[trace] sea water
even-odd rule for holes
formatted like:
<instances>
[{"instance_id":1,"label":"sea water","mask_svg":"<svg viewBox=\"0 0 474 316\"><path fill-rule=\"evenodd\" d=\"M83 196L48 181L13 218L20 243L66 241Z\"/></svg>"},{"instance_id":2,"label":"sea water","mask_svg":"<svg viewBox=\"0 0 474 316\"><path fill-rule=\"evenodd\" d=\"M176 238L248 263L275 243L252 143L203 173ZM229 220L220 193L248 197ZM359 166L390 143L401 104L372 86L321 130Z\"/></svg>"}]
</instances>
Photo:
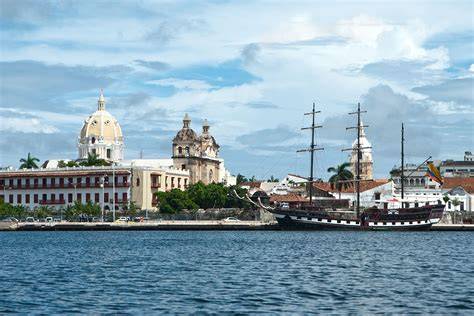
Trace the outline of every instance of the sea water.
<instances>
[{"instance_id":1,"label":"sea water","mask_svg":"<svg viewBox=\"0 0 474 316\"><path fill-rule=\"evenodd\" d=\"M0 313L10 312L55 314L76 313L130 313L134 314L179 313L271 313L338 313L371 314L375 313L474 314L474 233L465 232L312 232L258 231L253 232L189 231L110 231L102 232L0 232Z\"/></svg>"}]
</instances>

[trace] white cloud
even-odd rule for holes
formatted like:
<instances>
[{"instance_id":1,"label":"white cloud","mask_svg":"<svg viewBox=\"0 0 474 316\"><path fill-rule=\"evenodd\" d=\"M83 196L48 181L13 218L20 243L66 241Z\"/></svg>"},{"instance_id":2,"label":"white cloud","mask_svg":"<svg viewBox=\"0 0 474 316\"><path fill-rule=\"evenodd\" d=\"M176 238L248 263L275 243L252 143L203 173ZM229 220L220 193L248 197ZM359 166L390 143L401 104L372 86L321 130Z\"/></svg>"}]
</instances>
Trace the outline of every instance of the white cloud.
<instances>
[{"instance_id":1,"label":"white cloud","mask_svg":"<svg viewBox=\"0 0 474 316\"><path fill-rule=\"evenodd\" d=\"M174 87L178 89L201 90L207 90L212 88L213 87L204 81L198 80L186 80L174 78L168 78L166 79L152 80L145 83L150 84L152 84L160 86L170 86Z\"/></svg>"},{"instance_id":2,"label":"white cloud","mask_svg":"<svg viewBox=\"0 0 474 316\"><path fill-rule=\"evenodd\" d=\"M35 118L21 119L23 118L10 118L6 119L2 119L2 123L0 127L0 131L10 132L27 133L34 133L51 134L59 132L57 128L51 125L46 124Z\"/></svg>"}]
</instances>

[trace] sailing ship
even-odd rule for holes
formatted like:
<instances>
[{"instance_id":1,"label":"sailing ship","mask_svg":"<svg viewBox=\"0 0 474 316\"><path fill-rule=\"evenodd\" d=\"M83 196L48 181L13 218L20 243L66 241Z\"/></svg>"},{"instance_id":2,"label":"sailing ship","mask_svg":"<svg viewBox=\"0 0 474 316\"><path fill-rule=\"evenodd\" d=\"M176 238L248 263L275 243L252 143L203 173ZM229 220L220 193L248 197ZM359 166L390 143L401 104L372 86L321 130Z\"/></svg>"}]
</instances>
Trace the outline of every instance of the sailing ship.
<instances>
[{"instance_id":1,"label":"sailing ship","mask_svg":"<svg viewBox=\"0 0 474 316\"><path fill-rule=\"evenodd\" d=\"M434 224L441 220L445 206L437 201L421 206L416 203L404 200L404 127L402 122L401 143L401 200L394 197L383 203L379 203L380 206L374 206L367 208L361 208L360 201L360 186L361 180L360 171L360 164L361 150L367 148L360 145L361 129L368 126L361 126L361 114L367 111L361 111L359 102L356 111L348 114L357 115L357 126L346 129L357 129L357 142L355 147L347 150L357 150L356 170L355 179L351 180L355 185L356 196L354 209L346 209L338 210L319 207L313 203L314 163L314 152L323 149L315 146L315 129L323 127L315 125L315 115L321 112L316 110L313 102L313 110L305 115L312 115L312 125L301 129L306 130L311 130L312 134L310 147L297 152L310 152L310 175L308 180L309 202L303 203L298 208L290 208L288 204L281 204L274 207L264 206L259 200L259 205L274 214L279 225L285 229L339 229L362 230L421 230L428 229Z\"/></svg>"}]
</instances>

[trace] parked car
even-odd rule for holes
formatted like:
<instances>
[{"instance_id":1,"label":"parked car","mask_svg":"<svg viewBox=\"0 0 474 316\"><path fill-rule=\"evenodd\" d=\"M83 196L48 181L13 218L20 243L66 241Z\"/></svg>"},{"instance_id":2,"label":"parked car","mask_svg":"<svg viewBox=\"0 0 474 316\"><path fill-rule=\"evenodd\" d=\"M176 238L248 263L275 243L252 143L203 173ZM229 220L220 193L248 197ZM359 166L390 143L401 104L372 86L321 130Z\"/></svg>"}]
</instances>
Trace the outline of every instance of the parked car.
<instances>
[{"instance_id":1,"label":"parked car","mask_svg":"<svg viewBox=\"0 0 474 316\"><path fill-rule=\"evenodd\" d=\"M4 222L19 222L18 219L17 219L13 217L8 217L1 220Z\"/></svg>"},{"instance_id":2,"label":"parked car","mask_svg":"<svg viewBox=\"0 0 474 316\"><path fill-rule=\"evenodd\" d=\"M45 220L45 222L53 222L53 218L51 217L46 217Z\"/></svg>"},{"instance_id":3,"label":"parked car","mask_svg":"<svg viewBox=\"0 0 474 316\"><path fill-rule=\"evenodd\" d=\"M25 221L28 222L35 222L35 221L34 217L26 217Z\"/></svg>"},{"instance_id":4,"label":"parked car","mask_svg":"<svg viewBox=\"0 0 474 316\"><path fill-rule=\"evenodd\" d=\"M120 222L128 222L129 218L128 220L128 217L120 217L115 221Z\"/></svg>"},{"instance_id":5,"label":"parked car","mask_svg":"<svg viewBox=\"0 0 474 316\"><path fill-rule=\"evenodd\" d=\"M238 218L234 217L228 217L226 218L222 221L229 222L239 222L240 220Z\"/></svg>"}]
</instances>

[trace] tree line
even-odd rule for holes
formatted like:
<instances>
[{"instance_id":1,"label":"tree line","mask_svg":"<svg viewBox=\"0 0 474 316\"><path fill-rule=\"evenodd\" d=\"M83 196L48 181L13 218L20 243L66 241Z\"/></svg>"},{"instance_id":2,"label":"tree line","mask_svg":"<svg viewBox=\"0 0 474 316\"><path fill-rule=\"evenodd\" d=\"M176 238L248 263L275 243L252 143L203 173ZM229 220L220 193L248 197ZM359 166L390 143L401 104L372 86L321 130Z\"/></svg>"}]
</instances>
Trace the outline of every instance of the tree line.
<instances>
[{"instance_id":1,"label":"tree line","mask_svg":"<svg viewBox=\"0 0 474 316\"><path fill-rule=\"evenodd\" d=\"M222 184L214 183L206 185L199 181L198 183L191 185L184 191L176 189L166 192L157 192L155 194L160 212L165 213L178 213L184 210L211 209L214 208L251 208L251 204L236 197L233 190L235 190L239 196L244 196L247 192L247 190L236 186L227 187Z\"/></svg>"}]
</instances>

